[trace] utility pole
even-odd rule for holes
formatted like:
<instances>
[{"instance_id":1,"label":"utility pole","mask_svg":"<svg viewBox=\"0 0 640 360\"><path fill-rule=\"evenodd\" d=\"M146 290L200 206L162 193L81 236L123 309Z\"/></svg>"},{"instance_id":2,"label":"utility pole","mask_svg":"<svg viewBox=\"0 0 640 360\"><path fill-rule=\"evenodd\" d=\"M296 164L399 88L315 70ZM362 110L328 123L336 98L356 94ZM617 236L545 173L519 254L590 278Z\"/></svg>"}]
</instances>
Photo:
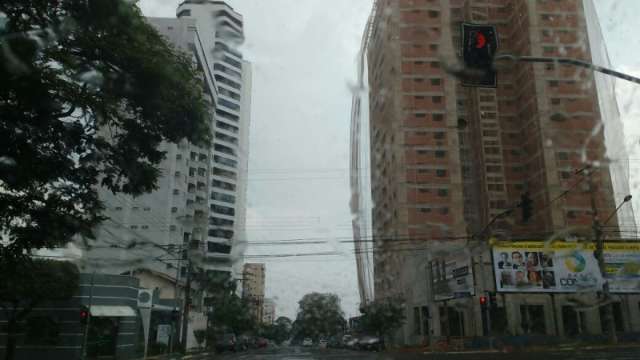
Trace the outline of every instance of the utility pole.
<instances>
[{"instance_id":1,"label":"utility pole","mask_svg":"<svg viewBox=\"0 0 640 360\"><path fill-rule=\"evenodd\" d=\"M602 293L603 297L604 317L604 321L606 325L607 335L609 344L617 344L617 336L615 326L615 320L613 316L613 311L610 299L609 285L606 277L606 273L604 257L604 241L603 237L602 226L599 221L596 200L597 187L594 183L592 176L593 172L591 168L588 168L585 175L587 176L588 184L588 190L590 194L590 201L592 216L592 226L596 243L596 247L595 254L603 281Z\"/></svg>"},{"instance_id":2,"label":"utility pole","mask_svg":"<svg viewBox=\"0 0 640 360\"><path fill-rule=\"evenodd\" d=\"M183 311L182 324L181 337L182 351L186 354L187 347L188 329L189 317L189 313L191 302L191 262L189 256L189 248L187 245L184 250L186 254L186 262L185 297ZM188 245L188 237L186 242Z\"/></svg>"}]
</instances>

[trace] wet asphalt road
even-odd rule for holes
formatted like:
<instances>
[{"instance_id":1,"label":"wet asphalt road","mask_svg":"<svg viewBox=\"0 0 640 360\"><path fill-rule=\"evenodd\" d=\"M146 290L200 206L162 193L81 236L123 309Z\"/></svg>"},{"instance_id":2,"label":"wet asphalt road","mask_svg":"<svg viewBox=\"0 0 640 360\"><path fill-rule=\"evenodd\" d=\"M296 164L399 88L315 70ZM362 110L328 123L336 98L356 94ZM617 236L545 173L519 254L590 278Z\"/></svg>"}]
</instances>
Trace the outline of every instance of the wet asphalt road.
<instances>
[{"instance_id":1,"label":"wet asphalt road","mask_svg":"<svg viewBox=\"0 0 640 360\"><path fill-rule=\"evenodd\" d=\"M325 349L294 347L284 347L276 349L253 350L246 352L221 354L210 357L207 359L241 360L317 360L327 359L340 360L344 359L369 360L491 360L604 360L640 360L640 347L628 347L613 349L592 349L557 351L545 351L506 353L486 352L464 353L440 353L436 354L430 353L407 352L403 353L395 352L384 352L380 353L372 352L355 351L339 349Z\"/></svg>"}]
</instances>

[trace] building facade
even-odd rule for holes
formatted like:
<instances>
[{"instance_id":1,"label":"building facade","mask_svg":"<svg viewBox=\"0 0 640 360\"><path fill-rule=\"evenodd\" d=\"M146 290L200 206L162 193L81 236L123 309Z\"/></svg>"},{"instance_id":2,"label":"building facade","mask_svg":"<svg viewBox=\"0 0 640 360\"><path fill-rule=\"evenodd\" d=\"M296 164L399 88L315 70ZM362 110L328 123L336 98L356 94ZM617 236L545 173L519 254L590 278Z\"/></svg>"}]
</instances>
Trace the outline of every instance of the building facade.
<instances>
[{"instance_id":1,"label":"building facade","mask_svg":"<svg viewBox=\"0 0 640 360\"><path fill-rule=\"evenodd\" d=\"M263 308L262 323L268 325L272 325L274 322L276 318L276 305L274 300L269 298L265 298L263 306Z\"/></svg>"},{"instance_id":2,"label":"building facade","mask_svg":"<svg viewBox=\"0 0 640 360\"><path fill-rule=\"evenodd\" d=\"M262 322L264 313L265 295L265 264L259 263L245 263L243 269L242 297L249 302L249 306L253 317L257 323Z\"/></svg>"},{"instance_id":3,"label":"building facade","mask_svg":"<svg viewBox=\"0 0 640 360\"><path fill-rule=\"evenodd\" d=\"M365 34L369 93L369 133L372 209L374 298L403 298L409 320L398 335L398 342L419 343L431 335L486 335L478 297L496 290L491 259L487 245L488 239L512 240L592 237L592 200L602 220L614 212L628 189L628 175L617 173L615 190L607 156L616 153L605 146L605 135L621 138L620 129L611 123L616 117L602 115L601 104L606 104L591 70L568 65L519 63L497 65L497 88L464 87L461 80L451 74L462 56L462 23L495 25L498 36L498 53L550 57L566 57L592 61L589 28L595 26L589 5L577 0L558 1L536 0L376 0L370 24ZM499 296L496 317L502 319L491 327L494 334L533 334L527 323L533 317L544 319L535 332L550 335L567 335L562 325L577 315L566 315L564 306L571 306L571 295L527 294L510 293ZM468 249L475 278L475 296L435 302L430 265L434 259L452 255ZM622 331L640 331L637 296L617 296L620 312L627 318ZM609 239L619 238L619 224L636 227L629 208L623 217L612 216L605 231ZM584 332L601 333L599 313L595 310L586 313ZM526 222L517 207L525 193L533 200L533 212Z\"/></svg>"},{"instance_id":4,"label":"building facade","mask_svg":"<svg viewBox=\"0 0 640 360\"><path fill-rule=\"evenodd\" d=\"M142 268L164 273L180 281L184 280L189 259L192 266L208 271L226 272L233 277L239 275L239 259L244 251L245 233L246 192L250 106L251 70L249 64L236 49L243 38L242 17L224 2L184 1L177 9L178 18L148 18L149 23L179 49L191 54L194 64L201 73L204 92L211 106L211 128L213 141L210 148L198 147L186 141L176 144L161 144L167 156L160 165L162 175L158 180L158 190L135 198L123 195L115 195L105 190L99 193L105 204L107 220L97 229L97 243L105 245L86 253L86 264L99 272L120 273Z\"/></svg>"}]
</instances>

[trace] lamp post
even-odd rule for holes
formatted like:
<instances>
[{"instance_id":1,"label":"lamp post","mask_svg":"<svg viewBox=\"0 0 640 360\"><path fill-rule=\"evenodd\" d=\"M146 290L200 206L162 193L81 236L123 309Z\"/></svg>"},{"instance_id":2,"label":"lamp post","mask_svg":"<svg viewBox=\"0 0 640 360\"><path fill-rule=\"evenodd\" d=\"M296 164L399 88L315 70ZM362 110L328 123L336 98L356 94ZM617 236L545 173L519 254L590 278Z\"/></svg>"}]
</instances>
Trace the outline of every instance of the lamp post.
<instances>
[{"instance_id":1,"label":"lamp post","mask_svg":"<svg viewBox=\"0 0 640 360\"><path fill-rule=\"evenodd\" d=\"M590 202L593 220L592 226L596 242L595 258L596 257L603 281L602 292L603 296L604 318L600 320L605 322L607 331L607 337L609 344L617 344L618 341L615 326L615 322L612 305L610 301L610 293L609 284L606 278L606 272L604 254L604 240L602 227L608 223L623 205L632 199L631 195L625 196L621 204L617 206L615 210L607 217L605 221L601 224L598 218L598 213L596 203L596 188L593 181L591 169L587 169L590 197Z\"/></svg>"}]
</instances>

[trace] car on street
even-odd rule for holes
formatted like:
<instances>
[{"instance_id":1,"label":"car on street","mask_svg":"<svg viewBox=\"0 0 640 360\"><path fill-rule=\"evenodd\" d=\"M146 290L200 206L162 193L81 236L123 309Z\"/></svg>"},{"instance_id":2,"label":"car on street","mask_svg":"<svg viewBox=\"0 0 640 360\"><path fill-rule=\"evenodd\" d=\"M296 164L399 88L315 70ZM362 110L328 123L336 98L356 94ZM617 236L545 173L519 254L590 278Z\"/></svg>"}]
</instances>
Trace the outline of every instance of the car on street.
<instances>
[{"instance_id":1,"label":"car on street","mask_svg":"<svg viewBox=\"0 0 640 360\"><path fill-rule=\"evenodd\" d=\"M358 343L357 348L361 350L381 351L384 350L384 342L382 338L378 336L372 335L364 335L358 339Z\"/></svg>"},{"instance_id":2,"label":"car on street","mask_svg":"<svg viewBox=\"0 0 640 360\"><path fill-rule=\"evenodd\" d=\"M259 348L267 348L269 343L267 339L263 338L258 338L256 341L256 347Z\"/></svg>"},{"instance_id":3,"label":"car on street","mask_svg":"<svg viewBox=\"0 0 640 360\"><path fill-rule=\"evenodd\" d=\"M237 351L237 340L235 335L230 333L226 333L216 337L215 346L216 352L221 353L225 351L233 351L233 352Z\"/></svg>"},{"instance_id":4,"label":"car on street","mask_svg":"<svg viewBox=\"0 0 640 360\"><path fill-rule=\"evenodd\" d=\"M350 349L358 349L358 338L356 337L349 337L344 343L344 347Z\"/></svg>"},{"instance_id":5,"label":"car on street","mask_svg":"<svg viewBox=\"0 0 640 360\"><path fill-rule=\"evenodd\" d=\"M321 348L327 348L328 346L328 341L326 339L322 339L318 342L318 346Z\"/></svg>"},{"instance_id":6,"label":"car on street","mask_svg":"<svg viewBox=\"0 0 640 360\"><path fill-rule=\"evenodd\" d=\"M313 344L313 340L310 338L304 338L303 343L302 341L302 346L307 347L311 347Z\"/></svg>"}]
</instances>

